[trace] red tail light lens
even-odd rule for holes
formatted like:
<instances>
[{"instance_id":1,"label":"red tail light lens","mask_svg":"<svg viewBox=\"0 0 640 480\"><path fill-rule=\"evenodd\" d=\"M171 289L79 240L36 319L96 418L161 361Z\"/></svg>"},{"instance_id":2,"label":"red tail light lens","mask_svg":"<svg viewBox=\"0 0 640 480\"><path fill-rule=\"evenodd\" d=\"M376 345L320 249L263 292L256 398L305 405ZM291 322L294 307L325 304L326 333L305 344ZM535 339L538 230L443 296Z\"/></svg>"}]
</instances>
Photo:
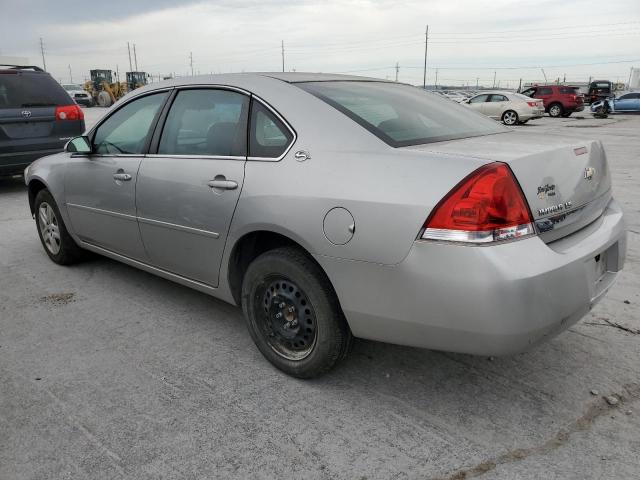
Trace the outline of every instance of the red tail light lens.
<instances>
[{"instance_id":1,"label":"red tail light lens","mask_svg":"<svg viewBox=\"0 0 640 480\"><path fill-rule=\"evenodd\" d=\"M535 233L531 214L521 189L508 166L504 163L496 162L479 168L468 176L441 200L425 223L422 239L476 243L487 243L524 237Z\"/></svg>"},{"instance_id":2,"label":"red tail light lens","mask_svg":"<svg viewBox=\"0 0 640 480\"><path fill-rule=\"evenodd\" d=\"M57 106L55 113L55 117L56 121L73 120L84 120L84 113L81 108L77 105L69 105L67 106Z\"/></svg>"},{"instance_id":3,"label":"red tail light lens","mask_svg":"<svg viewBox=\"0 0 640 480\"><path fill-rule=\"evenodd\" d=\"M534 107L538 105L538 102L533 101L531 102L527 102L527 103L530 107Z\"/></svg>"}]
</instances>

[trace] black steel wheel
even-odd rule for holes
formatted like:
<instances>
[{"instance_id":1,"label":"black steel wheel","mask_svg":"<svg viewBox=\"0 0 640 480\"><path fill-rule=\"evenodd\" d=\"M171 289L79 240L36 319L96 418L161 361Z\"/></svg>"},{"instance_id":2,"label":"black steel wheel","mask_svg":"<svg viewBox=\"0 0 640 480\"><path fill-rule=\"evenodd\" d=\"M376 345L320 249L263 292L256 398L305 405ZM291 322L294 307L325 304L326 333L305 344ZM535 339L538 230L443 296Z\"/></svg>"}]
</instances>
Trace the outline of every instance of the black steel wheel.
<instances>
[{"instance_id":1,"label":"black steel wheel","mask_svg":"<svg viewBox=\"0 0 640 480\"><path fill-rule=\"evenodd\" d=\"M352 336L341 309L335 293L326 275L315 261L302 250L286 247L268 251L257 257L249 266L243 278L242 291L242 306L248 329L258 349L276 367L293 376L301 378L310 378L318 376L333 368L347 354L352 340Z\"/></svg>"},{"instance_id":2,"label":"black steel wheel","mask_svg":"<svg viewBox=\"0 0 640 480\"><path fill-rule=\"evenodd\" d=\"M262 293L263 301L261 307L265 314L260 313L256 316L262 318L261 328L270 347L278 354L289 360L300 360L309 355L315 345L317 322L313 308L306 294L295 282L281 275L275 275L260 285L258 294Z\"/></svg>"}]
</instances>

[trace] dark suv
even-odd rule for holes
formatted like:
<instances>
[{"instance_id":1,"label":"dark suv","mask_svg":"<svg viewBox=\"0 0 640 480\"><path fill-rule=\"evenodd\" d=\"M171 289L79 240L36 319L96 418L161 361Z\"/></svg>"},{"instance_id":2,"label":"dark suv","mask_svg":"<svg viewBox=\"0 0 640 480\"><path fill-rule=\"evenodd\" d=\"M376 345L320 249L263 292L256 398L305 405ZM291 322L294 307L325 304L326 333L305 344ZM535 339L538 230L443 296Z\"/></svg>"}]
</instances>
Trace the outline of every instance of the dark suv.
<instances>
[{"instance_id":1,"label":"dark suv","mask_svg":"<svg viewBox=\"0 0 640 480\"><path fill-rule=\"evenodd\" d=\"M584 110L584 99L578 87L559 85L537 85L523 91L521 94L534 98L543 100L545 111L552 117L568 117L574 112L578 112Z\"/></svg>"},{"instance_id":2,"label":"dark suv","mask_svg":"<svg viewBox=\"0 0 640 480\"><path fill-rule=\"evenodd\" d=\"M47 73L38 67L30 66L0 65L0 176L19 174L23 173L25 167L38 158L62 151L68 140L82 134L85 128L83 111L70 97L66 91Z\"/></svg>"}]
</instances>

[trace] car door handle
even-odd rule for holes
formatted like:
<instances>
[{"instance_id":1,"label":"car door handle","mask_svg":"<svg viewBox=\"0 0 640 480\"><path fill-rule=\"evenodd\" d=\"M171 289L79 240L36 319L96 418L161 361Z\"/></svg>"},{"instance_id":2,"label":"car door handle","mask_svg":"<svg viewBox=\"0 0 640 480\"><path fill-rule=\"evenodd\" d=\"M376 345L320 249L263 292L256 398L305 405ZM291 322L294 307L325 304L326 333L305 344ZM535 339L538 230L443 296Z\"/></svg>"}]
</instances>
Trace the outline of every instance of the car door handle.
<instances>
[{"instance_id":1,"label":"car door handle","mask_svg":"<svg viewBox=\"0 0 640 480\"><path fill-rule=\"evenodd\" d=\"M115 173L113 176L114 180L125 181L129 181L133 178L132 177L130 174L125 173Z\"/></svg>"},{"instance_id":2,"label":"car door handle","mask_svg":"<svg viewBox=\"0 0 640 480\"><path fill-rule=\"evenodd\" d=\"M208 182L207 185L212 188L222 189L227 190L233 190L238 187L238 183L234 181L230 180L222 179L215 179Z\"/></svg>"}]
</instances>

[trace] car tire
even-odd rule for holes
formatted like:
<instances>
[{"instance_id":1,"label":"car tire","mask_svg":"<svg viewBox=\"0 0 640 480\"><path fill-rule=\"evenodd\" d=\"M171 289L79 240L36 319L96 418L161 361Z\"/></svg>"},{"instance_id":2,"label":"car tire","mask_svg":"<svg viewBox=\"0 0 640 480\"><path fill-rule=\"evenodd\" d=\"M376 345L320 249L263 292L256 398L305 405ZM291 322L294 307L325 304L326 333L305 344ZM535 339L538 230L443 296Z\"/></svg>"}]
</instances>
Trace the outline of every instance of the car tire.
<instances>
[{"instance_id":1,"label":"car tire","mask_svg":"<svg viewBox=\"0 0 640 480\"><path fill-rule=\"evenodd\" d=\"M549 107L548 111L550 116L554 118L557 118L562 116L564 112L564 110L563 106L559 103L554 103L549 106Z\"/></svg>"},{"instance_id":2,"label":"car tire","mask_svg":"<svg viewBox=\"0 0 640 480\"><path fill-rule=\"evenodd\" d=\"M515 111L511 110L506 110L502 115L501 119L504 124L510 126L518 124L519 120L518 114Z\"/></svg>"},{"instance_id":3,"label":"car tire","mask_svg":"<svg viewBox=\"0 0 640 480\"><path fill-rule=\"evenodd\" d=\"M42 189L37 194L35 200L35 216L36 224L39 236L45 251L51 260L60 265L69 265L77 262L83 259L85 252L75 242L68 232L56 203L50 192L46 189Z\"/></svg>"},{"instance_id":4,"label":"car tire","mask_svg":"<svg viewBox=\"0 0 640 480\"><path fill-rule=\"evenodd\" d=\"M341 309L336 295L326 275L315 261L299 249L287 247L268 251L260 255L249 265L242 283L242 307L249 332L258 349L274 366L288 374L300 378L312 378L326 373L347 355L353 338Z\"/></svg>"}]
</instances>

